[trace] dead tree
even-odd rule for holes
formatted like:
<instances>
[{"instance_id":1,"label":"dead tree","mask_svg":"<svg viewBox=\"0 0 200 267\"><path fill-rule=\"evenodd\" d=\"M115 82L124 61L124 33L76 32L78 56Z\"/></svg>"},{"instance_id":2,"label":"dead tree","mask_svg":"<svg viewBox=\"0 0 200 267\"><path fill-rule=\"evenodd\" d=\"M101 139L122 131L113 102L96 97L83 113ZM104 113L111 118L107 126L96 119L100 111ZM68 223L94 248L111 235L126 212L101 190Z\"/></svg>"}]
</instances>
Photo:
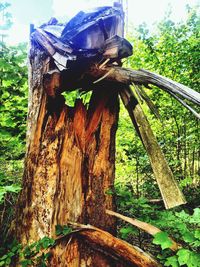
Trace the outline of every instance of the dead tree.
<instances>
[{"instance_id":1,"label":"dead tree","mask_svg":"<svg viewBox=\"0 0 200 267\"><path fill-rule=\"evenodd\" d=\"M33 242L45 236L55 237L55 225L69 224L80 230L70 236L70 240L62 239L51 251L52 255L48 266L159 266L157 262L144 252L114 237L116 230L115 218L106 213L106 210L116 210L113 195L107 192L113 189L115 173L115 140L119 111L119 94L127 109L134 125L148 153L153 170L167 208L186 203L181 193L147 120L135 96L130 89L131 84L147 86L153 84L165 90L183 102L191 111L197 115L179 96L199 105L200 101L199 94L188 88L155 74L144 71L134 71L120 67L122 58L131 55L132 47L123 37L123 13L119 5L100 8L89 14L81 12L65 25L61 25L54 19L31 32L31 47L29 55L29 101L27 143L27 148L23 181L23 187L17 206L15 228L15 233L19 241L25 244ZM74 107L66 106L63 92L78 89L83 93L92 90L92 95L87 107L80 99L76 99Z\"/></svg>"}]
</instances>

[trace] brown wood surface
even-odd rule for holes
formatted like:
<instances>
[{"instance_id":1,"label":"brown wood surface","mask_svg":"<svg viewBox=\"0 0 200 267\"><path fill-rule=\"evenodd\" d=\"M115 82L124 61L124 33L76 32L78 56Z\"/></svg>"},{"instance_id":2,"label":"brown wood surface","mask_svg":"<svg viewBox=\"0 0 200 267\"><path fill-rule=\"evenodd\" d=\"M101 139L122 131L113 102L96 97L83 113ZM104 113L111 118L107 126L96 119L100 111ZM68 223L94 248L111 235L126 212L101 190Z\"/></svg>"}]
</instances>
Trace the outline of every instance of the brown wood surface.
<instances>
[{"instance_id":1,"label":"brown wood surface","mask_svg":"<svg viewBox=\"0 0 200 267\"><path fill-rule=\"evenodd\" d=\"M49 266L90 266L129 266L123 262L123 255L134 266L158 266L144 263L141 253L134 257L128 247L121 249L121 245L110 233L115 234L116 228L114 217L106 215L106 209L115 210L113 195L106 193L113 189L115 168L115 137L119 110L118 95L119 91L136 129L147 151L166 206L168 208L185 203L184 198L176 184L172 174L153 134L149 124L138 102L133 103L133 97L124 85L128 85L132 83L146 85L153 84L165 90L172 95L177 93L196 104L200 104L200 95L188 88L163 77L146 71L135 71L118 67L105 67L99 68L95 65L88 71L81 73L82 69L73 72L69 71L55 71L55 66L52 59L39 49L36 45L32 44L30 53L29 82L29 104L27 138L27 147L22 191L20 195L16 211L16 220L13 225L18 240L24 244L31 243L45 236L55 237L55 225L60 224L65 224L69 221L93 225L103 230L91 232L87 230L72 238L70 242L63 241L52 249L52 257ZM81 85L84 91L93 90L88 107L82 100L77 99L73 107L67 106L64 97L61 92L75 89ZM110 257L109 251L118 251L117 258ZM53 56L55 51L51 48L49 55Z\"/></svg>"},{"instance_id":2,"label":"brown wood surface","mask_svg":"<svg viewBox=\"0 0 200 267\"><path fill-rule=\"evenodd\" d=\"M61 79L58 73L48 73L52 67L51 62L48 57L33 45L30 55L30 85L27 142L27 148L23 181L23 188L18 203L16 213L15 230L18 240L24 244L31 243L45 236L55 237L55 225L60 224L66 224L68 220L83 223L89 223L112 233L116 232L115 219L105 213L105 209L115 209L113 196L106 192L113 189L115 165L115 135L117 126L119 107L117 91L113 88L105 86L94 90L88 108L81 100L77 100L74 107L67 106L63 97L59 92ZM99 252L93 250L92 246L86 245L83 240L74 238L70 244L62 243L54 248L50 266L113 266L117 266L117 262Z\"/></svg>"},{"instance_id":3,"label":"brown wood surface","mask_svg":"<svg viewBox=\"0 0 200 267\"><path fill-rule=\"evenodd\" d=\"M140 105L137 100L134 96L130 88L131 87L127 87L120 91L121 97L124 104L128 111L132 121L139 135L149 157L150 162L153 170L154 175L156 179L166 208L172 208L176 206L181 205L186 203L184 196L179 188L178 184L175 179L171 170L161 149L148 121Z\"/></svg>"},{"instance_id":4,"label":"brown wood surface","mask_svg":"<svg viewBox=\"0 0 200 267\"><path fill-rule=\"evenodd\" d=\"M123 68L118 66L109 66L100 68L96 65L92 65L88 72L85 74L92 78L94 82L99 79L104 80L115 82L126 85L135 84L140 84L146 86L153 85L157 86L165 91L169 93L176 94L198 105L200 105L200 93L199 93L184 85L174 81L170 79L155 73L145 70L135 70L127 68ZM104 77L104 79L100 78Z\"/></svg>"},{"instance_id":5,"label":"brown wood surface","mask_svg":"<svg viewBox=\"0 0 200 267\"><path fill-rule=\"evenodd\" d=\"M106 213L110 215L125 221L133 225L149 234L153 236L158 233L163 231L160 229L150 224L139 220L135 218L131 218L118 213L110 210L106 210ZM183 247L175 241L170 237L169 237L172 243L171 247L169 248L173 251L177 251L179 248Z\"/></svg>"},{"instance_id":6,"label":"brown wood surface","mask_svg":"<svg viewBox=\"0 0 200 267\"><path fill-rule=\"evenodd\" d=\"M73 227L78 228L80 231L76 234L82 236L87 241L89 241L89 244L93 244L96 249L99 249L103 251L112 257L116 258L115 257L125 263L125 266L152 267L156 267L161 265L154 259L154 258L137 247L131 245L126 242L115 237L109 233L104 231L103 230L93 226L89 225L84 225L76 223L70 222L68 223Z\"/></svg>"}]
</instances>

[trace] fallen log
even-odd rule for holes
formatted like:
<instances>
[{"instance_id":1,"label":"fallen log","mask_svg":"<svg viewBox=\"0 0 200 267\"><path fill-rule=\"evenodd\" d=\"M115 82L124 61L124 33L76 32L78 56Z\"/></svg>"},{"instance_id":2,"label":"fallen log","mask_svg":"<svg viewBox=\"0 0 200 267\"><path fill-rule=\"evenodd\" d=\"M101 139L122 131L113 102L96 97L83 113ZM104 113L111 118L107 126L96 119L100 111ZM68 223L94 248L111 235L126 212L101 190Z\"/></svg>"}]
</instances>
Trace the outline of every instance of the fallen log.
<instances>
[{"instance_id":1,"label":"fallen log","mask_svg":"<svg viewBox=\"0 0 200 267\"><path fill-rule=\"evenodd\" d=\"M86 225L72 222L68 222L68 225L72 227L73 228L78 229L81 231L77 231L77 235L84 237L84 240L89 241L89 245L93 244L93 248L95 248L106 254L108 254L112 257L113 256L132 266L144 267L156 267L161 266L153 257L143 251L139 248L135 246L130 245L130 244L115 237L109 233L98 228L90 225Z\"/></svg>"}]
</instances>

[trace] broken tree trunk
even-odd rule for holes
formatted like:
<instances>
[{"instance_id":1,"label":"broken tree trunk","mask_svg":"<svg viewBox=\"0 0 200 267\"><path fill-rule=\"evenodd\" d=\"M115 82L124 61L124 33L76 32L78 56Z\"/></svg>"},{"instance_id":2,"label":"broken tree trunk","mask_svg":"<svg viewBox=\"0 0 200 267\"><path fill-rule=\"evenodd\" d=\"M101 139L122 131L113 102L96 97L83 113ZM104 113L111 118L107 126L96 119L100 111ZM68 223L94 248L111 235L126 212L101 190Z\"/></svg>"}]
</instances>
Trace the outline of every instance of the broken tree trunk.
<instances>
[{"instance_id":1,"label":"broken tree trunk","mask_svg":"<svg viewBox=\"0 0 200 267\"><path fill-rule=\"evenodd\" d=\"M115 135L117 126L119 107L117 91L112 88L103 87L94 89L88 108L83 104L81 100L77 100L74 107L70 107L65 104L64 97L59 93L60 81L59 73L47 74L51 67L51 61L43 52L32 45L30 56L30 81L27 148L23 181L23 188L18 202L16 214L15 231L18 241L23 244L32 243L45 236L55 237L55 225L67 224L68 220L81 223L88 223L115 234L115 220L106 214L105 209L115 209L113 196L106 193L113 188L115 165ZM71 267L82 266L117 266L117 262L99 252L95 251L81 238L74 238L66 247L66 242L62 242L52 250L52 256L49 266L67 266Z\"/></svg>"},{"instance_id":2,"label":"broken tree trunk","mask_svg":"<svg viewBox=\"0 0 200 267\"><path fill-rule=\"evenodd\" d=\"M159 75L143 70L137 71L113 66L109 67L98 68L97 66L92 66L90 70L86 75L90 77L94 84L100 84L106 81L118 82L120 88L121 86L120 94L124 104L128 111L132 121L140 138L141 139L149 157L153 171L162 195L164 203L166 208L171 208L186 203L185 199L179 188L177 183L156 139L152 131L149 123L137 100L128 86L133 83L137 85L144 85L148 87L150 84L155 85L174 95L178 94L192 102L198 105L200 104L200 94L189 88ZM199 115L193 109L189 108L195 114L199 117Z\"/></svg>"}]
</instances>

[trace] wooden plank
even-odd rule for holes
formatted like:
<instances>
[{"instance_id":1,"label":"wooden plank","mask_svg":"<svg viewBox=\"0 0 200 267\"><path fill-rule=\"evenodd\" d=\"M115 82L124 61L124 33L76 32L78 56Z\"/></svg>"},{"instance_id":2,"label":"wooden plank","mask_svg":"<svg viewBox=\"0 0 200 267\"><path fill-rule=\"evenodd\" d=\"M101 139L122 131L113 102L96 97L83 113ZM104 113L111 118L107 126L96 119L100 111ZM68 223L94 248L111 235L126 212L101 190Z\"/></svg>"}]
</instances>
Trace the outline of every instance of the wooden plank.
<instances>
[{"instance_id":1,"label":"wooden plank","mask_svg":"<svg viewBox=\"0 0 200 267\"><path fill-rule=\"evenodd\" d=\"M180 190L171 170L159 145L153 133L149 123L139 103L138 103L131 90L129 86L120 91L120 95L123 102L125 106L128 111L134 125L140 137L149 157L150 162L156 179L165 205L166 209L172 208L179 205L185 204L186 202L185 198Z\"/></svg>"}]
</instances>

